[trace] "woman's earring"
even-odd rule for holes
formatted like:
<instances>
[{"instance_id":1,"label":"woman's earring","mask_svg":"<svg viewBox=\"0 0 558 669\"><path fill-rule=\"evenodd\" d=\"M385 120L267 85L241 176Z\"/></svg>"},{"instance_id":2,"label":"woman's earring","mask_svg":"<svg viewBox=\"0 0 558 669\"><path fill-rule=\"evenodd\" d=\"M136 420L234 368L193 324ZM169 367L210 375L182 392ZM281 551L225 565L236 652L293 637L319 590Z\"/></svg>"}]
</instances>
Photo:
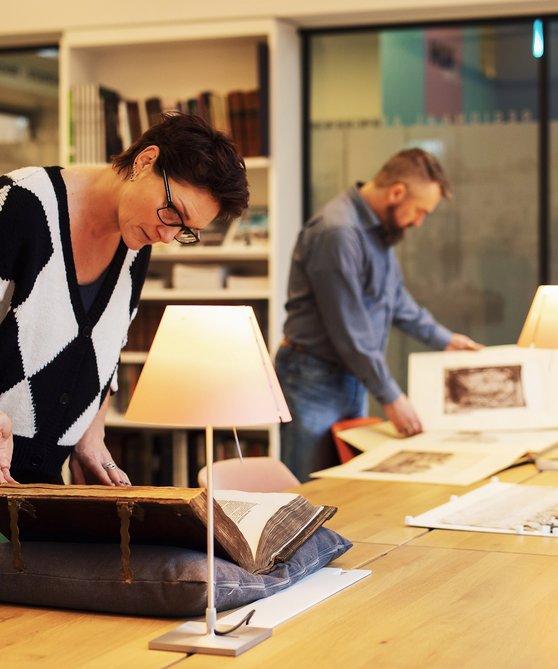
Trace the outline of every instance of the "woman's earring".
<instances>
[{"instance_id":1,"label":"woman's earring","mask_svg":"<svg viewBox=\"0 0 558 669\"><path fill-rule=\"evenodd\" d=\"M136 164L133 165L132 173L130 179L131 183L135 181L137 177Z\"/></svg>"}]
</instances>

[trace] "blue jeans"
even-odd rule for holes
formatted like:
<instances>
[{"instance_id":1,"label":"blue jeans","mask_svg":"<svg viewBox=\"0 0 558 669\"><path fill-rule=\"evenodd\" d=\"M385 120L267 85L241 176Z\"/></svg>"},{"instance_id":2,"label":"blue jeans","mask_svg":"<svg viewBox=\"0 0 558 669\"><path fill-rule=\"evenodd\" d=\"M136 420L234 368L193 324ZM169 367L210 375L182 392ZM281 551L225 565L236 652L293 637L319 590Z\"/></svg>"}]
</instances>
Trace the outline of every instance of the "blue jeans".
<instances>
[{"instance_id":1,"label":"blue jeans","mask_svg":"<svg viewBox=\"0 0 558 669\"><path fill-rule=\"evenodd\" d=\"M311 473L340 463L331 433L331 426L338 421L367 415L367 395L365 387L356 377L333 364L283 344L278 350L275 361L275 368L293 420L281 425L281 459L301 481L307 481Z\"/></svg>"}]
</instances>

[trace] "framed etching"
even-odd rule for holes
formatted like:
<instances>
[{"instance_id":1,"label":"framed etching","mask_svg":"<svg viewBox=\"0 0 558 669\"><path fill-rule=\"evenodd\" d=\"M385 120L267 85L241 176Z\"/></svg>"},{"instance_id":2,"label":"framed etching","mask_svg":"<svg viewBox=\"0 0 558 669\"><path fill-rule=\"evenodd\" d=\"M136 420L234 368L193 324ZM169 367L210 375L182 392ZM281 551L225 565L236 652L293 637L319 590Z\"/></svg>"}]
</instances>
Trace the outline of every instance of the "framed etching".
<instances>
[{"instance_id":1,"label":"framed etching","mask_svg":"<svg viewBox=\"0 0 558 669\"><path fill-rule=\"evenodd\" d=\"M481 351L455 351L411 354L409 358L409 396L426 430L528 430L558 427L558 351L547 349L523 348L515 346L484 347Z\"/></svg>"}]
</instances>

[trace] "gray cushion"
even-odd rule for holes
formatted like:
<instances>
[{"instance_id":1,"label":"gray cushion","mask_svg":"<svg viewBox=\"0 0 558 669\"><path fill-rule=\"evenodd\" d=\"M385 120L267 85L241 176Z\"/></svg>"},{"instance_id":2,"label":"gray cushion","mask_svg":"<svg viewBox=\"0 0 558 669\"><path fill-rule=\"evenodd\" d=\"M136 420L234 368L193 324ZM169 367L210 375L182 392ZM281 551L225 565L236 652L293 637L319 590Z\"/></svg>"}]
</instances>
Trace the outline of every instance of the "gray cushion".
<instances>
[{"instance_id":1,"label":"gray cushion","mask_svg":"<svg viewBox=\"0 0 558 669\"><path fill-rule=\"evenodd\" d=\"M196 616L204 614L207 603L207 587L206 554L173 546L131 545L132 584L122 583L119 545L108 544L22 542L22 556L26 568L21 573L13 568L11 544L0 543L0 601L24 604L149 616ZM277 564L268 574L255 575L223 559L215 558L215 604L218 611L234 608L268 596L283 589L324 566L347 551L353 544L330 529L321 526L286 562Z\"/></svg>"}]
</instances>

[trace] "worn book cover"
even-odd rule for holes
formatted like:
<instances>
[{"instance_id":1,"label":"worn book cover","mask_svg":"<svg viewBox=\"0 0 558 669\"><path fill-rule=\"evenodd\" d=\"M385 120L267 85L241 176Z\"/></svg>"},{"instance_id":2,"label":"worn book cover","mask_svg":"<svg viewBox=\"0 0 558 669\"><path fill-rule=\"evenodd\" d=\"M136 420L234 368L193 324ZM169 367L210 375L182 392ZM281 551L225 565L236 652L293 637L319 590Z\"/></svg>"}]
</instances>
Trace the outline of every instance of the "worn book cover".
<instances>
[{"instance_id":1,"label":"worn book cover","mask_svg":"<svg viewBox=\"0 0 558 669\"><path fill-rule=\"evenodd\" d=\"M134 486L129 488L114 488L97 485L5 485L0 486L0 532L10 538L14 546L14 561L21 560L21 542L26 540L104 542L120 543L123 558L130 553L134 543L146 543L183 546L200 551L206 551L206 489L193 488ZM288 493L254 493L219 490L214 495L215 554L230 560L247 570L256 573L266 573L278 561L284 561L337 510L333 507L313 505L301 495Z\"/></svg>"}]
</instances>

